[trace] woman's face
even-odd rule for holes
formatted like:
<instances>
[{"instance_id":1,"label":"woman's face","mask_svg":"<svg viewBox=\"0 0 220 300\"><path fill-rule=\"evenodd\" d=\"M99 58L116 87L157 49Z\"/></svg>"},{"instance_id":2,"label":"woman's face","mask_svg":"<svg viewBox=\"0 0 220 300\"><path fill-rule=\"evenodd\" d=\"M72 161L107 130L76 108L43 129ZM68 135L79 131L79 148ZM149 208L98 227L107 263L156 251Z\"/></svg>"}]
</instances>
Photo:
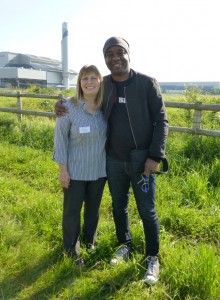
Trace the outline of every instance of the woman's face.
<instances>
[{"instance_id":1,"label":"woman's face","mask_svg":"<svg viewBox=\"0 0 220 300\"><path fill-rule=\"evenodd\" d=\"M92 96L92 95L96 96L99 91L101 83L100 79L94 72L90 72L82 75L80 83L81 83L81 86L83 93L84 96Z\"/></svg>"}]
</instances>

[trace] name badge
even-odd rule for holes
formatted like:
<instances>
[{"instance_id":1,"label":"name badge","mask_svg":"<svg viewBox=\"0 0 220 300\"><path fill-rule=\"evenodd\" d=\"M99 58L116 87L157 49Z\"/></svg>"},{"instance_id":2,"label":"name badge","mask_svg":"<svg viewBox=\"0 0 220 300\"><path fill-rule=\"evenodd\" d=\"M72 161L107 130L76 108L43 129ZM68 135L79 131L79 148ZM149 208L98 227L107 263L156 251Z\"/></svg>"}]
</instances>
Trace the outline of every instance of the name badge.
<instances>
[{"instance_id":1,"label":"name badge","mask_svg":"<svg viewBox=\"0 0 220 300\"><path fill-rule=\"evenodd\" d=\"M90 133L90 126L86 126L88 127L79 127L79 132L82 133Z\"/></svg>"}]
</instances>

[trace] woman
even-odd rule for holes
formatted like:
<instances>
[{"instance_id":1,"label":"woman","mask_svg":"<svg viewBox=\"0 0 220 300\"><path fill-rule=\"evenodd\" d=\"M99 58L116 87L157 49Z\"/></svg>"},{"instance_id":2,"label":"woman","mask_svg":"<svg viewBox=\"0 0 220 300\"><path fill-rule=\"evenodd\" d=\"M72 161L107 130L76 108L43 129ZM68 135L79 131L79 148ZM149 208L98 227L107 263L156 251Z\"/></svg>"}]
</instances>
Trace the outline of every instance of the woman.
<instances>
[{"instance_id":1,"label":"woman","mask_svg":"<svg viewBox=\"0 0 220 300\"><path fill-rule=\"evenodd\" d=\"M92 65L85 65L79 72L76 90L76 96L65 101L65 105L69 113L62 117L57 118L56 122L54 142L54 151L53 160L59 164L59 180L63 188L64 194L63 217L62 225L63 227L63 238L64 248L68 255L74 258L78 265L83 265L83 260L80 256L79 250L80 224L80 216L83 203L84 201L84 218L82 234L82 239L88 250L94 250L96 242L96 233L99 216L99 210L102 196L106 180L106 156L105 152L106 132L106 123L100 109L103 98L103 93L102 76L96 66Z\"/></svg>"}]
</instances>

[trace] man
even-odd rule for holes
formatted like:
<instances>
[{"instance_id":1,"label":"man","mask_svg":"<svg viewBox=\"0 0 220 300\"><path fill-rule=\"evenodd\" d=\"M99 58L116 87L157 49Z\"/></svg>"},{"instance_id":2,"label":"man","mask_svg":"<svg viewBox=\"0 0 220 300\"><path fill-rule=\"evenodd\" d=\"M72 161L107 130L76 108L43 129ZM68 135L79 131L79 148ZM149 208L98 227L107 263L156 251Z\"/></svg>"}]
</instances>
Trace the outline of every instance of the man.
<instances>
[{"instance_id":1,"label":"man","mask_svg":"<svg viewBox=\"0 0 220 300\"><path fill-rule=\"evenodd\" d=\"M132 245L132 238L130 230L128 213L129 191L130 185L132 186L139 214L143 223L146 245L146 272L142 280L149 284L155 284L159 278L159 222L155 206L156 182L156 178L155 174L158 170L160 160L164 158L165 153L166 139L168 132L168 123L164 104L158 83L155 79L146 75L136 72L130 68L130 48L128 42L122 38L118 37L111 37L104 44L103 51L105 62L111 74L104 77L104 95L103 112L108 122L107 151L107 175L109 187L112 198L113 214L116 230L118 240L121 245L109 263L113 264L117 264L122 261L128 259ZM144 174L149 180L147 190L141 188L140 181L140 174L134 173L131 164L130 154L132 150L148 148L148 157L145 163Z\"/></svg>"}]
</instances>

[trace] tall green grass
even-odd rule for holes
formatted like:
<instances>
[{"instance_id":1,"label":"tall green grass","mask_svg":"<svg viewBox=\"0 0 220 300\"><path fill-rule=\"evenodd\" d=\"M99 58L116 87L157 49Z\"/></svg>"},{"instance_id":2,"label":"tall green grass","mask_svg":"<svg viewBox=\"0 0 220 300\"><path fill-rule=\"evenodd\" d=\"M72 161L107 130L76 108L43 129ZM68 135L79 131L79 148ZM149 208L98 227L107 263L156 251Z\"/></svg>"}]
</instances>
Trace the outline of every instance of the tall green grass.
<instances>
[{"instance_id":1,"label":"tall green grass","mask_svg":"<svg viewBox=\"0 0 220 300\"><path fill-rule=\"evenodd\" d=\"M101 207L98 235L98 251L90 257L83 248L83 253L86 263L85 269L80 270L63 254L61 221L62 215L62 190L58 181L58 167L52 160L54 119L35 117L24 117L22 123L18 123L16 115L0 113L0 262L0 298L5 299L103 299L149 299L153 300L178 299L188 299L216 300L220 299L220 257L219 253L220 227L220 146L219 138L203 137L195 137L185 134L170 133L168 140L167 153L170 165L169 175L157 176L157 207L160 220L161 234L161 245L160 258L161 270L160 281L153 287L146 286L141 282L144 272L144 244L143 229L137 211L132 191L129 207L131 228L134 242L134 254L128 263L113 267L108 264L113 250L118 246L115 231L111 208L111 199L107 184L105 189ZM186 116L181 115L181 124L187 124ZM210 126L212 122L208 117L205 126ZM43 110L41 100L38 108ZM170 111L169 118L174 117ZM179 114L174 110L174 116Z\"/></svg>"}]
</instances>

